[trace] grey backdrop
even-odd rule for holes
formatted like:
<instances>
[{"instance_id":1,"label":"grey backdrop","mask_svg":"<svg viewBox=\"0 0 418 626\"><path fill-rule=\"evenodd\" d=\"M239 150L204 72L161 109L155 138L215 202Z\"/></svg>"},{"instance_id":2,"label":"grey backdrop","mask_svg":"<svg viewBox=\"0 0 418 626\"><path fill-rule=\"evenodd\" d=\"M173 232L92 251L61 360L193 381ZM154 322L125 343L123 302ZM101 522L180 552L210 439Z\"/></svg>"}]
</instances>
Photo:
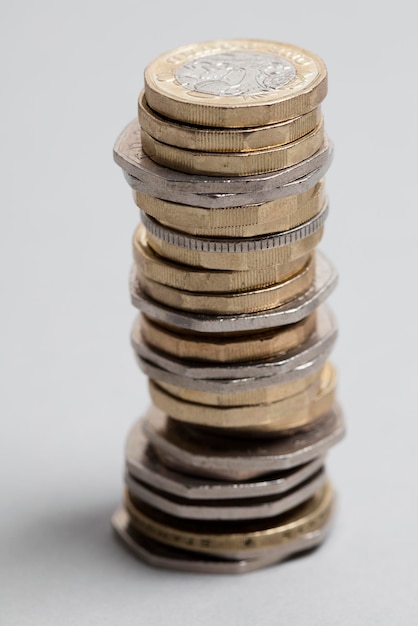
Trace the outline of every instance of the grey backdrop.
<instances>
[{"instance_id":1,"label":"grey backdrop","mask_svg":"<svg viewBox=\"0 0 418 626\"><path fill-rule=\"evenodd\" d=\"M353 0L349 3L300 0L296 2L151 2L80 0L65 3L43 1L1 4L2 97L0 107L1 193L1 403L0 623L9 626L72 624L239 625L289 624L330 625L417 623L417 422L416 231L417 227L415 143L417 139L416 29L410 2L402 0L393 5ZM150 569L121 549L110 534L109 517L121 498L124 438L131 424L149 403L146 381L138 371L129 346L129 329L135 314L129 303L127 283L131 259L130 240L138 215L120 171L112 161L112 145L121 128L135 115L144 66L165 50L200 40L238 36L289 41L321 54L328 66L330 90L324 108L327 129L336 146L335 161L326 179L332 206L322 246L340 271L340 284L331 301L341 327L334 358L340 374L339 395L347 414L348 436L330 455L329 468L339 496L339 513L332 536L316 554L243 577L194 576Z\"/></svg>"}]
</instances>

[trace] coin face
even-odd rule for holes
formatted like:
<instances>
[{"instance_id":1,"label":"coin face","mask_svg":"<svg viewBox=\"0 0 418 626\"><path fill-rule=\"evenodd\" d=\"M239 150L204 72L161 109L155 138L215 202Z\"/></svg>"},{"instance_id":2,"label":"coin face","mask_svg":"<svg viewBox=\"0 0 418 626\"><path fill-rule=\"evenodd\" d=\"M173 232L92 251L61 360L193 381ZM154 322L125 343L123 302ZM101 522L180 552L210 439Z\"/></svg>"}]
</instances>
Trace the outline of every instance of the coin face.
<instances>
[{"instance_id":1,"label":"coin face","mask_svg":"<svg viewBox=\"0 0 418 626\"><path fill-rule=\"evenodd\" d=\"M234 40L213 41L182 47L161 56L145 69L145 96L151 108L172 119L201 126L234 127L247 127L270 124L301 115L318 106L325 96L327 89L327 75L324 63L315 55L293 45L270 41L238 39Z\"/></svg>"}]
</instances>

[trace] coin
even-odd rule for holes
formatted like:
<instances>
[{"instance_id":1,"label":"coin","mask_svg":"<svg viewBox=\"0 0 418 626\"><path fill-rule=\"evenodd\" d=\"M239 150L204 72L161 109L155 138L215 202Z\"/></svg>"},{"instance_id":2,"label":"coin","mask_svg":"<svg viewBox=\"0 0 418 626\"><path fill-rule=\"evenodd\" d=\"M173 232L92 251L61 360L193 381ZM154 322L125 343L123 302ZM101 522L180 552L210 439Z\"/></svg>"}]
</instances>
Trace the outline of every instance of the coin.
<instances>
[{"instance_id":1,"label":"coin","mask_svg":"<svg viewBox=\"0 0 418 626\"><path fill-rule=\"evenodd\" d=\"M145 97L151 108L168 118L200 126L231 127L245 127L266 125L293 118L317 107L325 97L327 90L327 74L325 65L318 56L292 45L270 41L235 39L236 40L213 41L181 47L162 55L148 65L145 71Z\"/></svg>"},{"instance_id":2,"label":"coin","mask_svg":"<svg viewBox=\"0 0 418 626\"><path fill-rule=\"evenodd\" d=\"M187 401L169 393L152 380L149 381L150 394L154 405L172 418L182 422L222 429L245 429L252 432L274 432L295 429L310 423L332 408L335 398L336 374L334 368L328 363L322 371L319 391L315 384L292 396L272 402L258 405L238 406L215 406Z\"/></svg>"},{"instance_id":3,"label":"coin","mask_svg":"<svg viewBox=\"0 0 418 626\"><path fill-rule=\"evenodd\" d=\"M193 174L204 174L220 176L226 175L237 176L247 176L275 171L294 165L310 157L321 148L324 141L324 130L322 119L317 127L304 136L286 145L270 147L245 153L218 153L191 151L161 142L142 130L141 139L143 150L157 163L165 167Z\"/></svg>"},{"instance_id":4,"label":"coin","mask_svg":"<svg viewBox=\"0 0 418 626\"><path fill-rule=\"evenodd\" d=\"M146 413L142 422L145 434L165 466L181 472L228 481L240 481L254 479L271 473L296 467L323 455L344 436L345 429L342 411L336 404L331 411L306 428L290 434L270 439L252 439L229 438L197 429L171 420L161 411L152 406Z\"/></svg>"},{"instance_id":5,"label":"coin","mask_svg":"<svg viewBox=\"0 0 418 626\"><path fill-rule=\"evenodd\" d=\"M141 342L141 334L147 344L165 353L181 359L218 362L218 363L251 361L266 358L286 352L307 340L316 327L316 313L314 312L299 322L282 327L265 331L248 331L244 334L238 333L209 335L180 331L161 326L144 316L138 317L133 327L131 338L133 345Z\"/></svg>"},{"instance_id":6,"label":"coin","mask_svg":"<svg viewBox=\"0 0 418 626\"><path fill-rule=\"evenodd\" d=\"M148 564L152 566L196 573L225 574L240 574L254 571L281 561L295 554L318 546L325 538L329 530L330 522L324 523L320 528L309 532L285 544L270 549L260 557L256 558L235 560L231 557L224 559L206 554L197 554L159 543L142 534L132 527L128 513L124 508L118 508L112 518L112 526L117 536L126 547Z\"/></svg>"},{"instance_id":7,"label":"coin","mask_svg":"<svg viewBox=\"0 0 418 626\"><path fill-rule=\"evenodd\" d=\"M295 194L295 184L285 189L286 184L295 183L298 179L307 178L303 183L304 188L298 188L299 192L305 191L322 178L324 173L313 181L309 176L322 167L328 168L332 159L332 147L328 139L324 140L324 145L312 156L292 166L268 173L248 176L213 176L183 173L159 165L143 152L140 134L140 128L137 120L133 120L122 132L116 141L114 148L114 160L126 173L142 183L143 189L137 189L156 196L170 200L198 206L205 206L198 203L181 200L182 194L190 193L194 196L220 194L228 196L237 196L235 206L265 201L264 197L247 201L243 199L250 193L254 199L261 192L274 191L272 199ZM218 206L229 206L223 204L224 196Z\"/></svg>"},{"instance_id":8,"label":"coin","mask_svg":"<svg viewBox=\"0 0 418 626\"><path fill-rule=\"evenodd\" d=\"M290 143L309 133L318 125L321 118L321 112L319 107L305 114L295 118L274 124L264 125L254 128L212 128L187 125L179 123L159 115L148 106L144 92L141 92L138 103L138 118L141 128L157 140L173 146L189 150L218 153L239 152L244 152L261 149L270 146L277 146Z\"/></svg>"},{"instance_id":9,"label":"coin","mask_svg":"<svg viewBox=\"0 0 418 626\"><path fill-rule=\"evenodd\" d=\"M320 456L298 467L283 471L269 474L265 477L238 482L217 481L209 478L204 479L175 471L165 466L159 459L145 437L142 428L141 422L137 420L128 436L126 448L126 469L131 476L152 487L167 493L193 502L197 500L201 502L216 500L221 501L235 499L246 501L250 498L259 498L265 496L279 495L290 491L303 483L318 472L324 464L324 458Z\"/></svg>"},{"instance_id":10,"label":"coin","mask_svg":"<svg viewBox=\"0 0 418 626\"><path fill-rule=\"evenodd\" d=\"M193 501L170 495L160 490L155 490L151 485L146 485L127 474L125 478L125 485L131 497L147 504L171 516L189 519L204 520L252 520L260 518L274 517L290 510L314 496L325 484L325 472L323 469L287 493L276 496L261 497L244 500L233 499L220 501L216 500Z\"/></svg>"},{"instance_id":11,"label":"coin","mask_svg":"<svg viewBox=\"0 0 418 626\"><path fill-rule=\"evenodd\" d=\"M133 193L137 206L164 225L196 236L239 237L251 237L288 230L310 220L322 210L326 200L324 181L323 180L303 193L258 204L253 204L236 207L229 207L207 209L167 201L135 191Z\"/></svg>"},{"instance_id":12,"label":"coin","mask_svg":"<svg viewBox=\"0 0 418 626\"><path fill-rule=\"evenodd\" d=\"M334 501L333 491L328 481L312 498L287 512L272 518L248 521L235 521L230 523L226 529L223 524L174 518L149 506L125 492L125 506L133 526L145 535L163 543L187 550L225 556L232 553L234 557L247 555L249 557L264 550L287 542L319 527L328 520L332 513Z\"/></svg>"},{"instance_id":13,"label":"coin","mask_svg":"<svg viewBox=\"0 0 418 626\"><path fill-rule=\"evenodd\" d=\"M267 266L253 270L241 271L226 270L209 272L201 268L183 265L163 258L155 253L150 247L147 242L145 229L143 225L139 225L133 237L133 253L137 269L148 279L182 290L194 292L241 292L268 286L285 280L300 272L308 262L310 257L309 253L289 263ZM133 269L132 274L132 283L138 286L137 273Z\"/></svg>"},{"instance_id":14,"label":"coin","mask_svg":"<svg viewBox=\"0 0 418 626\"><path fill-rule=\"evenodd\" d=\"M192 292L177 289L151 280L138 271L136 278L143 292L153 299L173 308L197 313L214 314L238 314L269 310L283 305L305 292L312 285L315 274L314 260L312 257L298 274L280 283L256 290L233 293Z\"/></svg>"}]
</instances>

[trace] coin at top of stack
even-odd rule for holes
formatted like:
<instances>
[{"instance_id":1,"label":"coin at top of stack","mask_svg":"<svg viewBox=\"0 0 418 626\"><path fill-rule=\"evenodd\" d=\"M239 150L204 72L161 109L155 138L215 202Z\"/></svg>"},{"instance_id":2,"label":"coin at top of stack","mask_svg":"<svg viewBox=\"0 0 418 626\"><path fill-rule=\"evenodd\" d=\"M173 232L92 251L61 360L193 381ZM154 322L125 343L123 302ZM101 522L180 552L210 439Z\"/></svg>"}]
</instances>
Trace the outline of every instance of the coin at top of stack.
<instances>
[{"instance_id":1,"label":"coin at top of stack","mask_svg":"<svg viewBox=\"0 0 418 626\"><path fill-rule=\"evenodd\" d=\"M332 147L325 135L320 105L327 92L327 69L317 56L289 44L254 40L228 40L185 46L158 58L145 69L145 87L138 100L138 120L129 125L116 142L114 154L134 192L143 220L133 239L134 267L131 278L131 302L143 312L132 329L132 343L141 369L149 376L153 408L130 434L126 455L126 506L113 516L116 533L149 563L196 571L236 572L256 569L318 544L325 538L333 510L333 494L323 469L324 453L344 435L343 417L335 399L336 373L327 359L336 337L335 321L323 302L335 286L336 274L329 261L315 250L321 238L328 209L323 179L332 158Z\"/></svg>"}]
</instances>

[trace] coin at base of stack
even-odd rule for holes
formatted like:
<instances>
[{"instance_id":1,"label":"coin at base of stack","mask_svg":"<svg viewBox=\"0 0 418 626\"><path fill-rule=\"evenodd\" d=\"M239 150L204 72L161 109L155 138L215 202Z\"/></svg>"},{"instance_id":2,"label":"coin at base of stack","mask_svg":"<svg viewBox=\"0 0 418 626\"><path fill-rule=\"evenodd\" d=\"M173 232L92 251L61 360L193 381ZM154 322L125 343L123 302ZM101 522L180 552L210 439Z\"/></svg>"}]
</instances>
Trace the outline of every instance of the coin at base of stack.
<instances>
[{"instance_id":1,"label":"coin at base of stack","mask_svg":"<svg viewBox=\"0 0 418 626\"><path fill-rule=\"evenodd\" d=\"M149 377L152 407L134 426L127 440L124 502L111 519L115 532L130 550L151 565L194 572L241 573L267 566L322 544L330 529L336 500L325 469L326 452L344 436L344 418L336 397L336 371L329 358L338 330L325 301L336 285L336 274L330 262L317 250L329 211L324 178L332 158L332 147L325 133L321 104L327 92L327 72L321 58L296 46L270 41L236 39L189 45L162 55L145 69L145 84L138 101L138 120L130 123L117 140L113 153L134 193L142 222L133 238L134 265L130 283L131 301L140 311L130 338L139 367Z\"/></svg>"}]
</instances>

